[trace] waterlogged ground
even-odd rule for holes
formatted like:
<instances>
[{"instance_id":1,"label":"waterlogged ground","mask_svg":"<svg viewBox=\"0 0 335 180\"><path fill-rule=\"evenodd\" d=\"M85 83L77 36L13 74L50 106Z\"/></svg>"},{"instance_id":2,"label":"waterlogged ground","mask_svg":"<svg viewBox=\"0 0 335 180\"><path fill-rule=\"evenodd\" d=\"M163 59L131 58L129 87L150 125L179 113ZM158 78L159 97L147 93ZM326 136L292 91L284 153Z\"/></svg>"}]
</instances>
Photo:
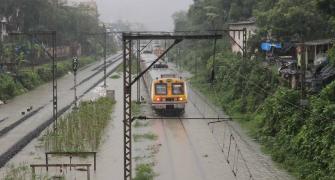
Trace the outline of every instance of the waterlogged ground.
<instances>
[{"instance_id":1,"label":"waterlogged ground","mask_svg":"<svg viewBox=\"0 0 335 180\"><path fill-rule=\"evenodd\" d=\"M122 155L123 151L120 145L122 141L122 135L121 120L119 124L118 121L122 116L122 101L117 100L115 105L113 114L111 115L112 120L108 124L104 133L102 142L97 155L97 171L94 173L93 167L93 157L72 158L72 163L85 163L92 164L90 168L90 175L91 179L110 179L112 174L117 179L122 179L122 167L120 166L123 162ZM10 166L19 167L18 171L25 172L23 170L26 166L30 175L31 171L29 164L45 164L45 152L43 143L41 140L42 135L35 139L13 158L7 163L6 167L0 169L0 179L3 179L10 169ZM65 178L70 180L75 179L87 179L87 173L82 167L77 170L74 168L50 168L48 175L49 177L58 176L56 177L65 176ZM122 91L122 87L118 85L122 82L121 79L116 79L108 78L107 83L107 89L115 90L115 97L121 97ZM92 100L105 95L105 90L100 83L100 85L93 89L82 98L82 100ZM51 157L48 163L70 163L70 157ZM35 173L39 176L46 176L46 172L44 168L37 168ZM110 169L113 169L114 173L110 173Z\"/></svg>"},{"instance_id":2,"label":"waterlogged ground","mask_svg":"<svg viewBox=\"0 0 335 180\"><path fill-rule=\"evenodd\" d=\"M133 125L133 176L135 180L139 180L146 174L144 179L173 180L220 180L225 179L229 180L234 179L242 180L247 179L261 179L267 180L278 179L292 179L287 173L275 167L270 158L262 154L258 145L245 135L236 123L221 123L212 125L208 125L209 120L181 119L183 118L169 119L162 117L158 119L147 121L135 121ZM97 170L95 173L92 166L90 173L91 179L104 180L117 179L115 180L123 179L123 100L122 102L123 95L122 76L114 74L108 80L108 89L115 89L115 96L117 101L114 107L114 111L112 116L113 120L108 125L101 145L98 151L97 158ZM224 113L209 105L206 99L191 88L189 91L189 101L186 107L185 114L181 117L224 117ZM27 164L38 163L45 163L44 158L44 152L40 145L39 138L37 138L12 159L9 164L19 165L26 161ZM66 179L86 179L86 171L82 171L65 169L52 169L49 175L66 175ZM140 114L152 117L159 117L151 108L148 103L143 103L140 108L137 105L134 116ZM96 87L83 98L88 99L95 98L103 94L104 90L100 87ZM93 163L93 158L74 158L71 163ZM63 158L52 158L51 163L69 163L69 157ZM141 92L145 100L148 100L148 96L142 83ZM0 171L2 178L6 169L2 168ZM46 171L39 169L35 172L42 174ZM135 89L133 92L133 99L136 100ZM230 141L231 134L235 139Z\"/></svg>"},{"instance_id":3,"label":"waterlogged ground","mask_svg":"<svg viewBox=\"0 0 335 180\"><path fill-rule=\"evenodd\" d=\"M231 122L227 123L207 124L214 120L182 119L183 117L188 118L210 117L208 118L226 117L226 115L216 107L211 104L200 94L189 86L189 101L186 107L185 114L179 119L166 119L162 118L150 121L151 129L145 131L157 135L157 139L155 143L157 150L154 156L149 158L153 159L154 164L153 168L156 175L154 179L163 180L183 180L187 179L198 180L209 180L236 179L240 180L257 179L269 180L278 179L291 179L293 178L284 171L276 167L269 157L261 153L260 147L248 137L246 135L237 123ZM158 116L147 104L143 107L145 115L156 117ZM186 78L191 76L187 73L181 73L180 75ZM230 137L235 138L230 141Z\"/></svg>"}]
</instances>

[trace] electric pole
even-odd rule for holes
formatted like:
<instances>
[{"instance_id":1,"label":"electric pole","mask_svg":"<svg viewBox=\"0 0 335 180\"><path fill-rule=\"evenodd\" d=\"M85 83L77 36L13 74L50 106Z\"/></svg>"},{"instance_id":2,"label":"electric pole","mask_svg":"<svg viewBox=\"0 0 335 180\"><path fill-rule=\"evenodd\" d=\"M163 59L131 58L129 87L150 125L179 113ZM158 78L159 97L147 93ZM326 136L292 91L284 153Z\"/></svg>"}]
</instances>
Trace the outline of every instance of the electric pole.
<instances>
[{"instance_id":1,"label":"electric pole","mask_svg":"<svg viewBox=\"0 0 335 180\"><path fill-rule=\"evenodd\" d=\"M107 30L105 26L106 25L103 25L104 33L104 88L108 87L107 86L106 81L107 76L106 78L107 74L106 76L107 72L106 73L107 69L106 71L107 66L106 68L107 64L106 66L107 54L107 48L106 50L107 46Z\"/></svg>"},{"instance_id":2,"label":"electric pole","mask_svg":"<svg viewBox=\"0 0 335 180\"><path fill-rule=\"evenodd\" d=\"M77 57L73 57L73 61L72 66L74 74L74 96L75 108L77 108L77 99L78 101L77 96L77 88L76 90L77 86L77 72L79 65L78 59Z\"/></svg>"},{"instance_id":3,"label":"electric pole","mask_svg":"<svg viewBox=\"0 0 335 180\"><path fill-rule=\"evenodd\" d=\"M56 77L57 69L56 54L57 56L56 49L56 31L52 31L52 51L52 68L53 86L53 110L54 130L58 129L57 128L58 110L58 104L57 99L58 101L57 93L58 95L57 88L57 81Z\"/></svg>"},{"instance_id":4,"label":"electric pole","mask_svg":"<svg viewBox=\"0 0 335 180\"><path fill-rule=\"evenodd\" d=\"M304 117L304 109L308 104L308 102L306 98L306 90L305 83L306 69L307 63L306 65L307 59L307 55L304 53L307 53L304 43L303 43L299 45L297 50L298 52L298 61L300 61L300 74L301 92L301 96L300 103L303 119Z\"/></svg>"},{"instance_id":5,"label":"electric pole","mask_svg":"<svg viewBox=\"0 0 335 180\"><path fill-rule=\"evenodd\" d=\"M137 75L139 75L140 71L140 40L137 40ZM137 82L137 103L140 103L141 102L140 97L140 78Z\"/></svg>"}]
</instances>

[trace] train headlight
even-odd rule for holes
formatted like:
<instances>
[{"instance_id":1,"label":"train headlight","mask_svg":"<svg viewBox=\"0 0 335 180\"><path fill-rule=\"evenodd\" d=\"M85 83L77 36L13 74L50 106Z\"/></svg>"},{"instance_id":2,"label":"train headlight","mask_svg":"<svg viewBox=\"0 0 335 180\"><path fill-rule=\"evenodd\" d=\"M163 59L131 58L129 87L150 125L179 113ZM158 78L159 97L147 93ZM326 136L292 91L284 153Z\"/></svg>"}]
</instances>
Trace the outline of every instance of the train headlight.
<instances>
[{"instance_id":1,"label":"train headlight","mask_svg":"<svg viewBox=\"0 0 335 180\"><path fill-rule=\"evenodd\" d=\"M183 99L184 98L180 97L179 96L178 101L183 101Z\"/></svg>"},{"instance_id":2,"label":"train headlight","mask_svg":"<svg viewBox=\"0 0 335 180\"><path fill-rule=\"evenodd\" d=\"M161 98L160 97L156 97L156 101L161 101Z\"/></svg>"}]
</instances>

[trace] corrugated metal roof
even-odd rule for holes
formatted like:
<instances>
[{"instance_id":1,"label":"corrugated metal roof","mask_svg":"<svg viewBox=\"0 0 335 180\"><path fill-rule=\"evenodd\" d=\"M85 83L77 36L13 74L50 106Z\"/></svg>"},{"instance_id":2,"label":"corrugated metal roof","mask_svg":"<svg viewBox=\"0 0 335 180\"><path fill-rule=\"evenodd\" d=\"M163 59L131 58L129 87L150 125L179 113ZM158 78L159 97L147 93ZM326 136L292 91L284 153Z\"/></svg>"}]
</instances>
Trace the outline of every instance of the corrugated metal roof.
<instances>
[{"instance_id":1,"label":"corrugated metal roof","mask_svg":"<svg viewBox=\"0 0 335 180\"><path fill-rule=\"evenodd\" d=\"M321 45L332 44L334 43L334 39L332 38L330 39L324 39L316 40L305 42L305 45L310 46Z\"/></svg>"}]
</instances>

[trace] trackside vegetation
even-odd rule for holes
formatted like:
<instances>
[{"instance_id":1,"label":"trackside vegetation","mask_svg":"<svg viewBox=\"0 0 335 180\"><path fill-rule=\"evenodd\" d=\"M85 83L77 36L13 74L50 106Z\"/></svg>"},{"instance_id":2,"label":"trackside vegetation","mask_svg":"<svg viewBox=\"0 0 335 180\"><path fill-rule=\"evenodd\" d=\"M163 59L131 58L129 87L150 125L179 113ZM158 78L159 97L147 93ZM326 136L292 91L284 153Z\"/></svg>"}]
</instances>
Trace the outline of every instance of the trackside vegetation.
<instances>
[{"instance_id":1,"label":"trackside vegetation","mask_svg":"<svg viewBox=\"0 0 335 180\"><path fill-rule=\"evenodd\" d=\"M102 97L94 101L84 101L80 103L79 108L59 119L57 127L57 131L47 130L45 134L42 138L44 145L46 151L57 151L64 152L68 151L73 152L96 151L101 143L104 130L111 119L111 115L115 102L108 98Z\"/></svg>"},{"instance_id":2,"label":"trackside vegetation","mask_svg":"<svg viewBox=\"0 0 335 180\"><path fill-rule=\"evenodd\" d=\"M319 94L307 94L308 104L304 109L300 105L300 91L289 88L277 73L276 67L264 61L264 54L260 51L255 51L264 40L271 36L272 40L282 42L298 41L302 39L306 41L333 37L335 14L330 1L324 0L276 0L272 1L264 0L247 0L243 1L233 0L206 0L202 1L195 1L186 13L182 11L174 14L175 31L202 31L210 29L224 29L229 27L227 23L255 19L257 27L254 37L249 38L247 59L243 61L240 54L231 54L230 39L225 37L217 42L215 64L213 64L213 41L190 41L179 44L179 50L169 52L170 59L183 68L193 73L191 84L205 95L215 104L223 109L228 115L242 117L238 121L249 131L252 136L264 146L264 150L281 166L286 169L298 179L311 180L327 180L335 178L335 82L328 84ZM329 50L329 62L334 65L335 49ZM211 73L214 67L215 79Z\"/></svg>"},{"instance_id":3,"label":"trackside vegetation","mask_svg":"<svg viewBox=\"0 0 335 180\"><path fill-rule=\"evenodd\" d=\"M256 60L248 60L243 62L241 58L233 55L227 52L217 54L216 60L221 66L216 69L216 77L214 83L210 83L208 72L211 66L211 58L203 62L207 64L208 70L200 72L191 79L191 84L205 95L215 104L220 107L227 113L232 116L241 117L238 121L249 131L251 135L264 146L264 150L271 155L273 159L299 179L332 179L335 175L335 125L334 121L335 117L335 81L328 85L318 94L308 96L309 104L306 108L302 109L299 103L300 97L300 91L290 89L279 83L281 79L271 68ZM191 71L194 73L194 68L186 63L193 62L185 60L185 67L192 67ZM243 67L243 71L239 70Z\"/></svg>"},{"instance_id":4,"label":"trackside vegetation","mask_svg":"<svg viewBox=\"0 0 335 180\"><path fill-rule=\"evenodd\" d=\"M30 168L26 165L24 164L19 165L21 166L16 167L12 165L9 166L4 177L5 180L22 180L30 178L31 176Z\"/></svg>"},{"instance_id":5,"label":"trackside vegetation","mask_svg":"<svg viewBox=\"0 0 335 180\"><path fill-rule=\"evenodd\" d=\"M9 165L5 173L4 177L1 177L5 180L27 180L32 178L32 172L30 167L25 163L22 163L17 166L11 165ZM47 176L49 175L44 174L46 175L36 176L35 175L35 179L38 180L47 180L51 178ZM65 178L59 177L60 179L64 179Z\"/></svg>"},{"instance_id":6,"label":"trackside vegetation","mask_svg":"<svg viewBox=\"0 0 335 180\"><path fill-rule=\"evenodd\" d=\"M156 175L157 177L157 175L153 170L152 165L148 164L139 164L138 166L137 164L135 171L136 169L136 172L134 180L153 180Z\"/></svg>"},{"instance_id":7,"label":"trackside vegetation","mask_svg":"<svg viewBox=\"0 0 335 180\"><path fill-rule=\"evenodd\" d=\"M45 64L34 68L36 69L25 68L19 71L16 77L9 74L0 73L0 100L8 100L16 96L24 93L35 88L40 85L49 81L52 80L52 68L50 64ZM72 59L68 59L62 61L57 64L57 72L56 77L58 78L73 70L72 69ZM80 67L87 65L95 61L94 57L90 56L80 57Z\"/></svg>"}]
</instances>

